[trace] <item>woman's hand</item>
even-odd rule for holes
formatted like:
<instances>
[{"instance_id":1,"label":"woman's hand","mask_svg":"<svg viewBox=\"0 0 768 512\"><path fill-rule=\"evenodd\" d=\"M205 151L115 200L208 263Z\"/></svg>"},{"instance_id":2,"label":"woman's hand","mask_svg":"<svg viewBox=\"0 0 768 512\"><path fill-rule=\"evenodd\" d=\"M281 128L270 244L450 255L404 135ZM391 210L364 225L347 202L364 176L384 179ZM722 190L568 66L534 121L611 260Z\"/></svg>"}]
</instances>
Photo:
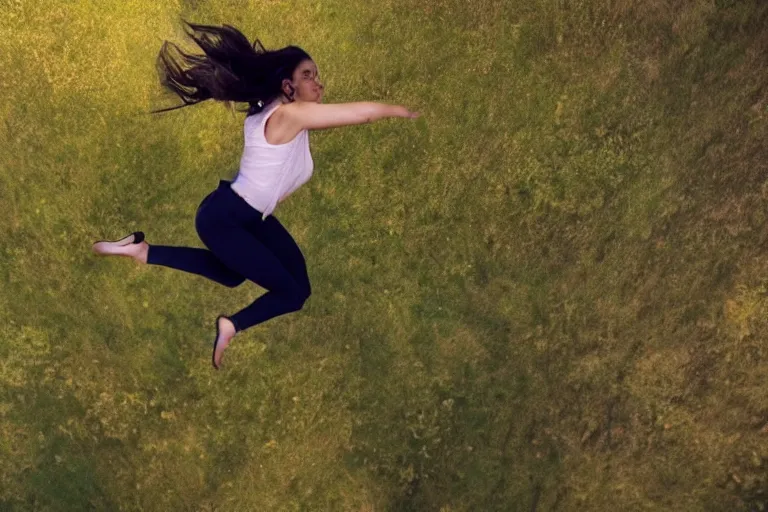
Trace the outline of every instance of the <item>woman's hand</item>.
<instances>
[{"instance_id":1,"label":"woman's hand","mask_svg":"<svg viewBox=\"0 0 768 512\"><path fill-rule=\"evenodd\" d=\"M401 105L402 113L400 117L401 117L413 119L418 118L421 114L418 112L413 112L409 110L405 107Z\"/></svg>"}]
</instances>

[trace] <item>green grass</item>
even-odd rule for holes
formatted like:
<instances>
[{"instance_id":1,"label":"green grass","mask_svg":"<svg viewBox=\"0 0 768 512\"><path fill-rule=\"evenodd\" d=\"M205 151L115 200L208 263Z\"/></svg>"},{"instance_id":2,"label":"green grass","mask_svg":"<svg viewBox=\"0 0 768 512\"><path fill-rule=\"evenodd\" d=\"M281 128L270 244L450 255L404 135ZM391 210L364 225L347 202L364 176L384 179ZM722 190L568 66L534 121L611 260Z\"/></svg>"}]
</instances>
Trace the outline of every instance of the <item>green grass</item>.
<instances>
[{"instance_id":1,"label":"green grass","mask_svg":"<svg viewBox=\"0 0 768 512\"><path fill-rule=\"evenodd\" d=\"M0 510L349 510L353 511L764 510L768 507L768 374L767 131L768 6L756 0L601 2L596 0L439 2L145 2L73 3L6 2L0 37L1 124L0 183L0 276ZM210 368L209 344L217 314L232 314L263 293L252 283L230 290L196 276L89 253L92 241L142 228L150 243L201 247L192 222L199 201L223 179L233 178L240 157L242 116L210 103L152 117L146 112L168 104L158 85L154 62L162 40L182 41L181 17L203 23L231 23L272 49L296 43L314 56L325 82L327 102L372 101L401 104L424 114L416 121L397 119L311 134L315 177L276 212L305 253L314 292L303 311L272 320L237 336L219 373Z\"/></svg>"}]
</instances>

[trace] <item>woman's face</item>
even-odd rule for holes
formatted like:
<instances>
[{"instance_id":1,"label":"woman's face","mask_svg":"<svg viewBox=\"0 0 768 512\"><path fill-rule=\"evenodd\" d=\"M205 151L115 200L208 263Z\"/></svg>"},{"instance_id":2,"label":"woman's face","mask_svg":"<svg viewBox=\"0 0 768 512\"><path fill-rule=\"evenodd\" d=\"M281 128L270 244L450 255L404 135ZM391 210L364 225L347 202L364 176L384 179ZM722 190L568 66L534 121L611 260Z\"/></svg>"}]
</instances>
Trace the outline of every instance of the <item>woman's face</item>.
<instances>
[{"instance_id":1,"label":"woman's face","mask_svg":"<svg viewBox=\"0 0 768 512\"><path fill-rule=\"evenodd\" d=\"M294 100L299 101L314 102L321 103L322 101L324 87L319 79L319 71L314 61L307 59L301 62L294 72L292 81L283 80L283 90L286 95L290 97L290 89L287 84L291 84L295 88Z\"/></svg>"}]
</instances>

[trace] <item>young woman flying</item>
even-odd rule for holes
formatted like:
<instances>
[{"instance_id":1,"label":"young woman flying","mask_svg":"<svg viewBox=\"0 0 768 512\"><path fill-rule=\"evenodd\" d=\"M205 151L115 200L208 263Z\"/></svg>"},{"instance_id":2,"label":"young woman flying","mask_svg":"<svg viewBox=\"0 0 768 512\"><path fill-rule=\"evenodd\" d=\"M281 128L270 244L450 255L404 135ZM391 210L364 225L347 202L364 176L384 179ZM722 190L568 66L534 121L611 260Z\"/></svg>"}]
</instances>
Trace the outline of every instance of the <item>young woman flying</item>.
<instances>
[{"instance_id":1,"label":"young woman flying","mask_svg":"<svg viewBox=\"0 0 768 512\"><path fill-rule=\"evenodd\" d=\"M208 249L147 244L141 230L116 241L97 241L91 249L97 254L128 256L139 262L165 266L200 275L229 287L236 287L247 279L268 290L250 305L230 316L218 315L211 363L218 370L223 353L236 333L277 316L300 310L312 292L304 258L293 238L273 214L276 206L310 179L314 164L309 149L308 131L368 123L387 117L417 118L420 114L401 106L370 102L322 104L323 90L317 65L306 52L295 46L266 51L258 39L252 45L240 31L228 24L221 27L184 23L192 30L186 34L204 51L204 55L188 55L172 43L164 42L158 58L162 84L180 97L184 104L160 112L195 104L209 99L250 104L244 124L244 146L238 174L233 181L220 180L218 187L203 199L196 212L195 225L200 239Z\"/></svg>"}]
</instances>

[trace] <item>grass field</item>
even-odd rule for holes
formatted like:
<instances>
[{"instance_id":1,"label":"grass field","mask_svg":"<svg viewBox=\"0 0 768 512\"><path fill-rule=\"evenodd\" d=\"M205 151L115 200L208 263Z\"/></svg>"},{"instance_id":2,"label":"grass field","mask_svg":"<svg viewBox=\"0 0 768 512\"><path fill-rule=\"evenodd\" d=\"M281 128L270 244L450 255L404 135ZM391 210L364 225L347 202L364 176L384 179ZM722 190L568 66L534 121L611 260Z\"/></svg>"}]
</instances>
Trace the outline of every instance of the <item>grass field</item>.
<instances>
[{"instance_id":1,"label":"grass field","mask_svg":"<svg viewBox=\"0 0 768 512\"><path fill-rule=\"evenodd\" d=\"M768 509L768 228L768 3L757 0L505 0L158 1L4 0L0 42L0 141L0 277L0 511L156 511L762 511ZM311 134L315 176L275 212L304 251L314 292L303 311L260 324L236 337L218 373L209 366L215 316L234 313L264 292L251 282L233 290L190 274L90 254L91 243L142 229L150 244L201 246L194 229L194 210L220 180L234 177L242 148L242 115L212 102L159 115L147 111L171 104L160 88L154 62L163 40L183 42L182 17L194 22L235 25L270 49L296 43L313 56L325 81L327 102L381 101L423 112L418 120L393 119Z\"/></svg>"}]
</instances>

